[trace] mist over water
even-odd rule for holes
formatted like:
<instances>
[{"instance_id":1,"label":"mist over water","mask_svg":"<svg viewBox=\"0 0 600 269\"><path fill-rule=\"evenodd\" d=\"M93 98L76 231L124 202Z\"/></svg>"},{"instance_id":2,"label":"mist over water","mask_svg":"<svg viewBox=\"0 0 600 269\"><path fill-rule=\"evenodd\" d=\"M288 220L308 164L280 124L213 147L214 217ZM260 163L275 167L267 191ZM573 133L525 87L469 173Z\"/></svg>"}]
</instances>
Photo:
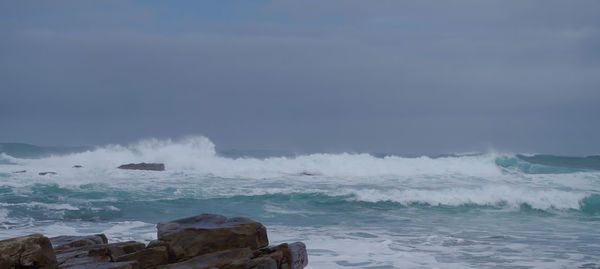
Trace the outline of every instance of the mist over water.
<instances>
[{"instance_id":1,"label":"mist over water","mask_svg":"<svg viewBox=\"0 0 600 269\"><path fill-rule=\"evenodd\" d=\"M25 146L13 145L8 151L3 143L0 158L0 239L38 232L50 235L104 232L112 240L131 240L150 241L156 237L154 223L204 213L215 213L231 216L246 216L266 224L273 243L296 240L305 241L309 250L310 268L571 268L579 266L600 266L600 173L595 157L580 158L492 153L428 157L376 156L365 153L327 153L305 154L240 151L219 152L207 137L189 137L181 140L145 140L129 145L108 145L103 147L35 152ZM115 169L122 163L163 162L167 171L135 171ZM38 176L43 171L55 171L56 175Z\"/></svg>"}]
</instances>

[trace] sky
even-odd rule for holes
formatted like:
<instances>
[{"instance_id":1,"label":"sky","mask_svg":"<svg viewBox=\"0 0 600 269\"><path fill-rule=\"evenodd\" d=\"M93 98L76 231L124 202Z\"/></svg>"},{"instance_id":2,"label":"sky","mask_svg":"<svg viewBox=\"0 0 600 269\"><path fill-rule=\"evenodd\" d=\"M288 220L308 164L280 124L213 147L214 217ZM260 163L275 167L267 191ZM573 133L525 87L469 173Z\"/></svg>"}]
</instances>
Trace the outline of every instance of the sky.
<instances>
[{"instance_id":1,"label":"sky","mask_svg":"<svg viewBox=\"0 0 600 269\"><path fill-rule=\"evenodd\" d=\"M42 145L101 145L111 143L130 143L143 138L175 138L192 135L205 135L221 149L271 149L319 152L344 151L419 154L482 151L501 151L579 155L600 154L600 0L451 1L280 0L274 1L86 1L0 1L0 142L21 142Z\"/></svg>"}]
</instances>

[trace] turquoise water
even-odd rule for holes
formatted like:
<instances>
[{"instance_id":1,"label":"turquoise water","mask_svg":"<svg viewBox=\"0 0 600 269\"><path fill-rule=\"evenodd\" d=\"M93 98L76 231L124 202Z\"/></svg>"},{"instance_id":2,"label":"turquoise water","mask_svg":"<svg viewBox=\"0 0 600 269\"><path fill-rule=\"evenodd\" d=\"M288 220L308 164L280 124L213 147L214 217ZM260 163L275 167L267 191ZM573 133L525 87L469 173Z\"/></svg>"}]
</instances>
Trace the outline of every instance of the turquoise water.
<instances>
[{"instance_id":1,"label":"turquoise water","mask_svg":"<svg viewBox=\"0 0 600 269\"><path fill-rule=\"evenodd\" d=\"M598 157L577 158L539 155L527 156L495 153L430 157L405 157L381 154L297 154L283 152L233 151L217 152L214 145L203 136L179 140L147 140L128 146L113 145L87 149L51 149L0 145L0 209L0 240L39 231L47 235L104 233L112 240L137 240L146 242L156 238L154 223L207 212L233 216L246 216L266 224L271 243L301 240L307 244L311 268L600 268L600 166ZM118 170L117 165L131 162L165 162L167 170L162 172ZM39 176L42 171L56 171L57 175ZM79 170L72 165L84 165Z\"/></svg>"}]
</instances>

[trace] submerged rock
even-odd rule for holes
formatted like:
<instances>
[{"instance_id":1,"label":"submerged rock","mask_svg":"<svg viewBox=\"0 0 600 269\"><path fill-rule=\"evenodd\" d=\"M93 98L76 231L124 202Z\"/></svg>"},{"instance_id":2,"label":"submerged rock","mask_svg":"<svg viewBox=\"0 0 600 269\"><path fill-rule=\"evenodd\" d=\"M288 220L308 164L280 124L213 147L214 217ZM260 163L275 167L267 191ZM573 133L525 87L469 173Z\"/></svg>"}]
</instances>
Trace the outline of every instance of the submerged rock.
<instances>
[{"instance_id":1,"label":"submerged rock","mask_svg":"<svg viewBox=\"0 0 600 269\"><path fill-rule=\"evenodd\" d=\"M81 165L74 165L73 168L83 168L83 166Z\"/></svg>"},{"instance_id":2,"label":"submerged rock","mask_svg":"<svg viewBox=\"0 0 600 269\"><path fill-rule=\"evenodd\" d=\"M118 167L119 169L138 170L145 170L160 171L164 171L166 166L162 163L131 163L129 164L125 164Z\"/></svg>"},{"instance_id":3,"label":"submerged rock","mask_svg":"<svg viewBox=\"0 0 600 269\"><path fill-rule=\"evenodd\" d=\"M241 248L259 249L268 245L268 241L266 229L262 224L247 218L226 218L225 216L213 214L204 214L198 216L157 224L158 234L158 241L166 243L169 248L171 260L180 261L204 254L228 249Z\"/></svg>"},{"instance_id":4,"label":"submerged rock","mask_svg":"<svg viewBox=\"0 0 600 269\"><path fill-rule=\"evenodd\" d=\"M0 241L0 268L29 268L52 269L56 268L57 263L55 254L49 239L41 234L33 234L31 235Z\"/></svg>"},{"instance_id":5,"label":"submerged rock","mask_svg":"<svg viewBox=\"0 0 600 269\"><path fill-rule=\"evenodd\" d=\"M11 173L25 173L28 171L24 170L19 170L21 171L14 171Z\"/></svg>"},{"instance_id":6,"label":"submerged rock","mask_svg":"<svg viewBox=\"0 0 600 269\"><path fill-rule=\"evenodd\" d=\"M49 171L45 171L47 172L43 172L37 173L40 175L56 175L57 173L58 172Z\"/></svg>"},{"instance_id":7,"label":"submerged rock","mask_svg":"<svg viewBox=\"0 0 600 269\"><path fill-rule=\"evenodd\" d=\"M298 175L303 176L320 176L323 175L319 172L309 171L303 171L298 174Z\"/></svg>"}]
</instances>

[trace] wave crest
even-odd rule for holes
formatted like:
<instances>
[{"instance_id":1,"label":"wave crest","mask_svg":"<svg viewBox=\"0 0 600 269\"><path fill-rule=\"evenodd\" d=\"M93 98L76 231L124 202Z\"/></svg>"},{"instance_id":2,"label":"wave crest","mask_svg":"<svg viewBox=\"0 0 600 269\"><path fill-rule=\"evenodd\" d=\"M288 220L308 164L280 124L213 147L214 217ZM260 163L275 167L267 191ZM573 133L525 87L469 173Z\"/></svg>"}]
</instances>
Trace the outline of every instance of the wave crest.
<instances>
[{"instance_id":1,"label":"wave crest","mask_svg":"<svg viewBox=\"0 0 600 269\"><path fill-rule=\"evenodd\" d=\"M267 178L300 175L315 175L337 177L386 177L420 175L445 175L460 174L478 176L499 175L501 171L495 163L493 154L483 155L453 156L434 158L424 156L415 158L394 156L376 157L366 153L313 154L293 156L260 158L239 156L235 157L226 157L217 153L214 145L207 137L195 136L178 140L164 139L147 139L127 146L117 145L109 145L82 152L63 155L54 155L37 159L4 158L20 165L40 169L54 170L63 168L68 173L71 166L78 164L87 168L112 169L122 164L136 162L164 162L168 170L173 171L183 170L222 177L245 178Z\"/></svg>"},{"instance_id":2,"label":"wave crest","mask_svg":"<svg viewBox=\"0 0 600 269\"><path fill-rule=\"evenodd\" d=\"M372 189L358 190L346 190L343 192L352 196L354 201L361 201L374 203L379 202L395 202L407 206L413 204L426 204L434 206L460 206L467 205L490 206L499 206L513 208L518 208L525 203L535 209L547 210L551 209L566 210L570 209L577 210L581 209L582 203L590 194L579 192L571 192L556 190L546 190L503 186L489 186L474 188L456 188L429 190L418 190L414 189L402 190L376 190Z\"/></svg>"}]
</instances>

